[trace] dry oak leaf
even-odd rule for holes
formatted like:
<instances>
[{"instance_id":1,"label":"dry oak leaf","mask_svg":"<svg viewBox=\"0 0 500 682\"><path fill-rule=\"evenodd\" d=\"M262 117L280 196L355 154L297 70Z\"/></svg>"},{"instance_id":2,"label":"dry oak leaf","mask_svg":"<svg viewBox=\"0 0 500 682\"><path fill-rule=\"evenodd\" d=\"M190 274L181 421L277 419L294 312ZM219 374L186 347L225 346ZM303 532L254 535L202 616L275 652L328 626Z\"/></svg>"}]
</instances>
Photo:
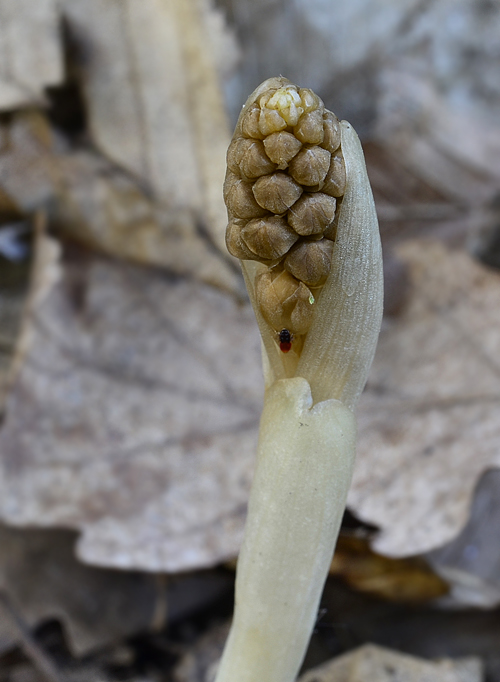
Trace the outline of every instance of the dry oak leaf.
<instances>
[{"instance_id":1,"label":"dry oak leaf","mask_svg":"<svg viewBox=\"0 0 500 682\"><path fill-rule=\"evenodd\" d=\"M500 467L500 273L485 267L462 251L452 251L437 242L406 242L397 249L398 256L409 266L411 285L408 303L400 317L385 320L370 378L359 407L359 435L358 458L348 504L359 517L379 526L381 531L374 544L376 551L393 556L418 554L442 545L455 536L467 521L470 503L477 480L486 469Z\"/></svg>"},{"instance_id":2,"label":"dry oak leaf","mask_svg":"<svg viewBox=\"0 0 500 682\"><path fill-rule=\"evenodd\" d=\"M5 420L0 433L0 516L7 524L63 527L83 530L77 551L84 561L104 566L162 571L177 571L217 564L239 552L255 449L262 394L259 339L250 305L239 305L233 297L196 281L176 278L154 270L118 263L74 249L62 262L62 277L32 316L32 344L7 402Z\"/></svg>"},{"instance_id":3,"label":"dry oak leaf","mask_svg":"<svg viewBox=\"0 0 500 682\"><path fill-rule=\"evenodd\" d=\"M255 450L261 398L259 344L253 316L248 307L239 308L231 297L201 284L79 253L64 263L64 276L37 311L32 326L35 341L10 397L5 425L0 433L0 515L8 523L70 526L84 531L78 550L85 561L102 565L157 570L176 570L213 564L238 553ZM465 522L475 481L485 468L498 466L500 437L498 376L499 332L497 302L500 289L500 274L476 263L462 251L450 252L441 244L413 242L399 247L399 256L408 264L412 282L408 305L400 317L386 320L369 384L359 408L359 457L348 505L362 518L383 528L374 546L387 556L415 554L446 543Z\"/></svg>"}]
</instances>

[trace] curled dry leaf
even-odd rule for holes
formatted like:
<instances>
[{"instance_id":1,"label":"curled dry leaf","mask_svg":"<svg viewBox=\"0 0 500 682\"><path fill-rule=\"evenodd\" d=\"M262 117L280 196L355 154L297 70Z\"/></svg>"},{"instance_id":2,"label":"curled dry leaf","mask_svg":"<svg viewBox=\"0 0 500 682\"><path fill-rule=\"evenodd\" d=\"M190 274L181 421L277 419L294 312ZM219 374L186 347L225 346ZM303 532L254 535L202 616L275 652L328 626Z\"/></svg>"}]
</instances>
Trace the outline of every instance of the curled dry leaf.
<instances>
[{"instance_id":1,"label":"curled dry leaf","mask_svg":"<svg viewBox=\"0 0 500 682\"><path fill-rule=\"evenodd\" d=\"M406 307L398 317L386 321L365 393L360 401L358 458L348 504L359 517L377 525L382 529L374 544L376 550L394 557L421 553L444 544L457 534L468 518L470 502L477 479L486 469L500 466L499 378L500 332L498 309L500 274L477 263L463 251L451 251L441 244L430 242L409 242L399 247L397 253L409 268L411 283Z\"/></svg>"},{"instance_id":2,"label":"curled dry leaf","mask_svg":"<svg viewBox=\"0 0 500 682\"><path fill-rule=\"evenodd\" d=\"M91 247L124 259L167 268L177 274L189 276L240 295L243 288L237 272L223 255L214 248L189 211L168 209L151 200L131 178L111 165L108 161L89 152L79 152L57 159L52 172L57 201L52 207L52 222L63 233L74 237Z\"/></svg>"},{"instance_id":3,"label":"curled dry leaf","mask_svg":"<svg viewBox=\"0 0 500 682\"><path fill-rule=\"evenodd\" d=\"M4 111L29 105L44 103L44 87L59 84L63 78L63 58L59 35L59 14L57 0L38 0L34 3L29 0L0 0L0 53L2 57L0 64L0 110Z\"/></svg>"},{"instance_id":4,"label":"curled dry leaf","mask_svg":"<svg viewBox=\"0 0 500 682\"><path fill-rule=\"evenodd\" d=\"M0 126L0 131L6 142L0 153L0 181L23 210L30 212L43 205L50 223L65 235L75 238L91 247L116 257L167 268L178 274L187 275L239 294L242 288L240 278L229 258L216 250L190 211L170 209L155 203L131 176L119 169L106 159L91 151L70 151L42 114L30 111L13 116L11 123Z\"/></svg>"},{"instance_id":5,"label":"curled dry leaf","mask_svg":"<svg viewBox=\"0 0 500 682\"><path fill-rule=\"evenodd\" d=\"M89 114L91 133L98 147L111 159L146 183L156 198L169 207L191 211L207 231L218 248L224 253L225 209L220 192L225 172L225 153L230 140L229 129L216 66L217 58L213 50L213 41L205 39L208 27L213 27L213 10L207 0L197 2L150 0L140 3L130 0L66 0L63 9L82 57L80 67L84 80L84 91Z\"/></svg>"},{"instance_id":6,"label":"curled dry leaf","mask_svg":"<svg viewBox=\"0 0 500 682\"><path fill-rule=\"evenodd\" d=\"M28 350L31 338L31 327L29 321L30 312L39 305L56 280L59 273L57 263L59 254L58 243L45 235L45 218L42 212L34 215L31 219L18 215L17 222L11 222L0 227L0 235L7 238L2 246L6 247L7 252L13 249L13 258L7 258L0 252L0 291L0 378L0 410L3 410L6 395L21 365Z\"/></svg>"}]
</instances>

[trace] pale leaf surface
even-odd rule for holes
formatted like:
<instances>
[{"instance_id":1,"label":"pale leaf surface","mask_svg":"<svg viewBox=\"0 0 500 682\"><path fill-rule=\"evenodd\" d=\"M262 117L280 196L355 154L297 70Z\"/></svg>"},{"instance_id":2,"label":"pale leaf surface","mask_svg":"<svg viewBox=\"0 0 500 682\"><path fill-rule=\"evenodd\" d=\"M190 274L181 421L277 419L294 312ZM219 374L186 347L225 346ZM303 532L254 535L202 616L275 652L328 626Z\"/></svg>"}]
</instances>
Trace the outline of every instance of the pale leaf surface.
<instances>
[{"instance_id":1,"label":"pale leaf surface","mask_svg":"<svg viewBox=\"0 0 500 682\"><path fill-rule=\"evenodd\" d=\"M258 337L251 309L238 307L230 297L203 285L78 254L63 265L65 275L39 309L33 322L31 351L11 395L0 439L2 462L1 516L10 523L71 526L85 530L79 552L87 562L170 571L212 564L238 552L255 452L262 391ZM399 316L386 319L368 387L360 403L358 459L348 506L361 517L383 529L375 547L385 554L409 555L440 546L456 535L467 520L474 485L484 470L499 465L498 374L496 359L499 348L497 301L500 275L472 260L466 253L429 242L399 246L399 256L410 268L409 298Z\"/></svg>"},{"instance_id":2,"label":"pale leaf surface","mask_svg":"<svg viewBox=\"0 0 500 682\"><path fill-rule=\"evenodd\" d=\"M500 274L474 261L463 251L453 251L436 242L410 242L398 248L399 257L409 266L410 276L409 298L401 315L385 321L367 388L360 403L358 458L348 505L362 518L381 527L382 531L374 546L381 553L400 556L419 553L444 544L458 533L468 518L470 502L477 479L486 469L500 466L500 362L500 315L498 305L500 290Z\"/></svg>"},{"instance_id":3,"label":"pale leaf surface","mask_svg":"<svg viewBox=\"0 0 500 682\"><path fill-rule=\"evenodd\" d=\"M483 678L483 666L481 660L477 657L472 657L455 660L451 659L444 659L433 661L412 656L373 644L366 644L308 671L300 677L298 682L390 682L395 679L407 682L427 682L431 680L438 682L481 682Z\"/></svg>"},{"instance_id":4,"label":"pale leaf surface","mask_svg":"<svg viewBox=\"0 0 500 682\"><path fill-rule=\"evenodd\" d=\"M78 553L85 561L110 566L174 571L215 564L238 552L256 443L262 386L259 339L250 307L238 305L231 296L194 281L175 279L156 272L110 262L75 250L63 261L63 276L37 310L31 325L32 344L7 404L5 423L0 434L1 471L0 482L1 517L10 524L72 527L84 530Z\"/></svg>"}]
</instances>

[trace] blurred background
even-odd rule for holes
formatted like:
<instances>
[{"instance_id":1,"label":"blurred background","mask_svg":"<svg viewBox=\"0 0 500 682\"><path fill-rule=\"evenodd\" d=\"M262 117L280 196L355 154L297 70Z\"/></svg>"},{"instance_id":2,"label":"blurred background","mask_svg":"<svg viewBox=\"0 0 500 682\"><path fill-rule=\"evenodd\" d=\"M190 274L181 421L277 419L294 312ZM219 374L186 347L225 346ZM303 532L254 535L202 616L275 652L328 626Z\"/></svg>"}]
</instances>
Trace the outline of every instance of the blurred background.
<instances>
[{"instance_id":1,"label":"blurred background","mask_svg":"<svg viewBox=\"0 0 500 682\"><path fill-rule=\"evenodd\" d=\"M384 252L386 287L385 317L374 366L359 408L358 460L342 531L304 669L304 680L384 680L384 664L405 679L500 682L500 2L493 0L0 0L0 681L210 682L232 614L234 567L241 540L256 447L263 388L259 337L237 263L224 249L226 215L222 197L226 150L240 109L250 92L265 78L281 75L318 93L330 110L352 123L362 140L380 222ZM345 676L345 660L356 661L357 677Z\"/></svg>"}]
</instances>

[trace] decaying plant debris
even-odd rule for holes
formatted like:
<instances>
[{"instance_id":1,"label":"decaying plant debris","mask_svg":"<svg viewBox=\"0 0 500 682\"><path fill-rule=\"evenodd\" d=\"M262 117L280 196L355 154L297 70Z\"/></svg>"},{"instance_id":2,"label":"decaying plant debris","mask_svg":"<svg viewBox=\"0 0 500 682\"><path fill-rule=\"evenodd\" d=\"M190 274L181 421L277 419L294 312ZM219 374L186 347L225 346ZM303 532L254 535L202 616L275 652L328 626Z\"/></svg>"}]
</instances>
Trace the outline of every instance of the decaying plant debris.
<instances>
[{"instance_id":1,"label":"decaying plant debris","mask_svg":"<svg viewBox=\"0 0 500 682\"><path fill-rule=\"evenodd\" d=\"M243 95L274 71L324 93L325 106L352 121L362 136L382 230L386 261L386 314L379 349L360 409L359 457L348 506L362 522L378 527L366 541L379 553L402 558L434 548L431 563L452 589L441 602L491 607L499 602L492 542L471 540L486 512L481 504L499 464L498 401L498 256L498 89L496 44L500 19L495 3L445 0L423 5L414 0L390 6L381 1L338 7L334 1L321 15L313 3L292 3L284 16L278 4L257 0L250 15L240 0L219 0L235 33L208 1L120 0L0 0L0 268L9 277L11 249L31 238L31 226L42 217L46 234L33 240L45 287L38 289L28 255L0 293L1 336L0 519L6 524L76 529L79 560L96 566L157 571L199 570L235 558L242 536L263 385L254 370L260 349L236 264L225 251L222 185L229 130L227 111L236 119ZM463 612L439 616L429 609L426 622L442 657L454 648L453 627L467 633L468 652L486 657L489 677L494 680L498 642L488 636L496 613ZM349 648L368 637L354 614L377 621L376 607L365 597L355 604L343 593L347 606L340 623L329 620L318 636L323 656L307 658L310 667ZM165 669L193 649L194 634L186 649L159 653L162 636L107 655L82 673L115 680L118 673L160 679L159 667L146 674L134 660L153 648ZM0 680L37 679L32 664L4 638L0 626ZM386 619L400 624L400 647L410 649L416 630L405 635L404 624L417 617L412 610L395 604ZM39 634L46 651L52 638L63 652L63 633L51 624ZM455 549L445 550L468 521L474 489L473 517ZM202 634L210 617L205 610L204 621L184 621ZM434 656L429 636L416 655ZM279 174L285 159L279 153L271 160ZM41 615L30 616L14 604L31 627ZM150 614L127 629L142 629ZM341 589L332 577L326 591ZM43 614L65 620L50 607ZM220 619L229 615L229 607L219 607ZM388 628L381 644L393 642Z\"/></svg>"}]
</instances>

